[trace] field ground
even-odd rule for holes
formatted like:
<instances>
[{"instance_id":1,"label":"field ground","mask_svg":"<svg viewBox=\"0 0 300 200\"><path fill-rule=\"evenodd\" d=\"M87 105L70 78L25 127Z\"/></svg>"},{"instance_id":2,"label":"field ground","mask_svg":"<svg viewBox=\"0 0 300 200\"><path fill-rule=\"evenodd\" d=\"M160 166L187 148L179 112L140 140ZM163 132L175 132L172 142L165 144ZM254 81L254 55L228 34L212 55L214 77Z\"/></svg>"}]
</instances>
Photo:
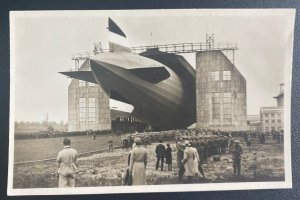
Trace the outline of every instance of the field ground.
<instances>
[{"instance_id":1,"label":"field ground","mask_svg":"<svg viewBox=\"0 0 300 200\"><path fill-rule=\"evenodd\" d=\"M203 165L203 168L206 178L199 178L196 182L201 183L240 182L267 181L284 181L284 167L283 144L277 144L270 139L266 144L261 145L255 141L250 150L243 141L241 144L244 150L242 161L242 175L237 178L233 177L231 154L221 154L221 161L214 161L210 157L208 163ZM93 187L122 185L122 171L126 170L127 166L127 157L130 150L118 149L111 153L102 153L80 158L78 162L79 166L76 178L76 187ZM57 187L57 167L55 161L41 162L26 164L15 165L14 172L14 188L48 188ZM148 185L167 184L176 184L185 182L178 182L178 170L176 160L176 150L173 151L173 172L166 171L166 165L164 171L155 171L155 164L156 160L155 153L155 148L157 144L147 145L148 156L147 175L147 181ZM87 140L86 145L94 141ZM171 147L175 147L175 143L171 143ZM81 142L80 144L86 144ZM81 147L83 152L83 147Z\"/></svg>"},{"instance_id":2,"label":"field ground","mask_svg":"<svg viewBox=\"0 0 300 200\"><path fill-rule=\"evenodd\" d=\"M45 159L56 158L59 151L63 148L63 143L62 145L63 138L45 138L43 139L37 139L19 140L15 140L14 151L14 162L20 162L40 160ZM108 148L108 142L109 136L113 136L114 146L120 146L120 136L109 134L104 134L102 135L97 135L96 140L93 140L91 135L81 136L76 136L68 137L71 139L72 145L79 153L84 153L90 151L94 151L102 149Z\"/></svg>"}]
</instances>

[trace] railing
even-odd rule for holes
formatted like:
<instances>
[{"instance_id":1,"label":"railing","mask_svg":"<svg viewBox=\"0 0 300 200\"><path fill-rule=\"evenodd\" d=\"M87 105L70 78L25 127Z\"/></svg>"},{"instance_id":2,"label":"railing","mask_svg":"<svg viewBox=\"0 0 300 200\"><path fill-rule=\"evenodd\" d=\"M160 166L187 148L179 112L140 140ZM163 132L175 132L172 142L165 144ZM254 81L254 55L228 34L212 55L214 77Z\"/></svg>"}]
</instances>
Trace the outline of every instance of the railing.
<instances>
[{"instance_id":1,"label":"railing","mask_svg":"<svg viewBox=\"0 0 300 200\"><path fill-rule=\"evenodd\" d=\"M204 51L215 50L237 50L237 44L235 43L218 43L213 45L208 43L181 43L177 44L170 44L160 45L146 46L132 47L133 53L139 54L148 50L149 53L155 53L155 49L161 51L159 52L170 53L178 54L185 53L192 53ZM153 50L154 50L154 51L150 51Z\"/></svg>"},{"instance_id":2,"label":"railing","mask_svg":"<svg viewBox=\"0 0 300 200\"><path fill-rule=\"evenodd\" d=\"M208 43L179 43L177 44L153 45L149 46L141 46L133 47L131 48L133 53L135 54L139 54L147 51L150 54L161 53L161 52L166 53L182 54L183 53L194 53L203 51L218 50L226 51L227 50L237 50L237 44L235 43L218 43L214 44ZM109 49L96 48L93 52L85 52L74 54L72 56L72 60L78 61L79 60L84 60L93 56L97 54L102 53L109 52ZM159 50L160 52L159 52L155 50Z\"/></svg>"}]
</instances>

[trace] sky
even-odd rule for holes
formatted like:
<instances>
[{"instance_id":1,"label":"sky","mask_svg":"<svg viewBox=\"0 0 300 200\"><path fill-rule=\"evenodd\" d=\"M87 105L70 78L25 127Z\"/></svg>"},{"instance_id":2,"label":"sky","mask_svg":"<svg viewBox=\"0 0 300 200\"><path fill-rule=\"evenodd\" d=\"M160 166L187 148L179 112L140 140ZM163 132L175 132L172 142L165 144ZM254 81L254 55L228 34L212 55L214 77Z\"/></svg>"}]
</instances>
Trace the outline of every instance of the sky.
<instances>
[{"instance_id":1,"label":"sky","mask_svg":"<svg viewBox=\"0 0 300 200\"><path fill-rule=\"evenodd\" d=\"M258 115L261 106L275 106L276 102L273 97L279 94L279 84L285 82L285 89L289 85L291 72L291 60L294 19L291 10L193 10L158 10L102 11L49 11L13 12L10 17L11 37L11 50L12 104L15 121L43 121L48 113L49 121L68 121L68 86L72 80L58 73L59 72L74 69L74 61L71 60L72 54L93 50L95 42L101 42L104 48L108 48L108 16L116 22L126 35L131 46L139 46L161 44L205 42L206 33L213 33L215 42L230 42L237 43L238 49L235 53L235 65L247 80L247 115ZM195 54L183 54L193 67L195 67ZM122 107L122 105L112 102L112 107Z\"/></svg>"}]
</instances>

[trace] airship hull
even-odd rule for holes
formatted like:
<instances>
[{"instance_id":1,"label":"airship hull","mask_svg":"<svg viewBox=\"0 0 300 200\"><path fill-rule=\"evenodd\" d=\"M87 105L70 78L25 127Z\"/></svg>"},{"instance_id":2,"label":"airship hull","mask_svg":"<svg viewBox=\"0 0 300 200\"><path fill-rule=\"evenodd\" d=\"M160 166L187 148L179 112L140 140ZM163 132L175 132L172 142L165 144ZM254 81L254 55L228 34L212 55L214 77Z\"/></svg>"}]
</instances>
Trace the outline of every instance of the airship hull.
<instances>
[{"instance_id":1,"label":"airship hull","mask_svg":"<svg viewBox=\"0 0 300 200\"><path fill-rule=\"evenodd\" d=\"M95 82L102 86L107 93L115 92L124 99L126 103L130 103L134 108L132 115L145 122L155 127L162 129L176 129L185 128L194 122L195 116L191 110L195 110L194 100L194 96L190 97L188 91L194 87L188 86L186 82L191 81L184 79L171 68L155 60L143 56L127 53L118 54L112 53L104 53L90 58L88 62L91 71L63 72L67 76L91 82Z\"/></svg>"}]
</instances>

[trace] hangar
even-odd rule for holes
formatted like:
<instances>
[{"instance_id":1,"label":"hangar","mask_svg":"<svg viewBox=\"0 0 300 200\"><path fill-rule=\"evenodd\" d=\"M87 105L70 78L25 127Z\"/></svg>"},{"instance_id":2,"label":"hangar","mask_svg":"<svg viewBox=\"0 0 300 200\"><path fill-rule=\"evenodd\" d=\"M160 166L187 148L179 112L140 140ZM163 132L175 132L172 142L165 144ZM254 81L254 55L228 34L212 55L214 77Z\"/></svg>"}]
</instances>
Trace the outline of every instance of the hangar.
<instances>
[{"instance_id":1,"label":"hangar","mask_svg":"<svg viewBox=\"0 0 300 200\"><path fill-rule=\"evenodd\" d=\"M145 47L131 48L124 41L127 35L109 18L109 31L114 36L110 42L108 51L101 50L84 58L83 64L75 71L60 72L73 79L69 87L69 130L85 130L89 129L102 130L111 129L111 121L109 103L109 99L114 99L132 105L134 108L131 115L154 127L164 130L177 129L184 129L197 121L197 128L204 128L234 130L246 128L246 80L234 65L232 61L227 58L223 51L233 51L237 49L236 45L227 44L214 47L213 35L208 35L206 43L188 43L168 45L158 45ZM180 53L196 53L196 69L194 69Z\"/></svg>"}]
</instances>

